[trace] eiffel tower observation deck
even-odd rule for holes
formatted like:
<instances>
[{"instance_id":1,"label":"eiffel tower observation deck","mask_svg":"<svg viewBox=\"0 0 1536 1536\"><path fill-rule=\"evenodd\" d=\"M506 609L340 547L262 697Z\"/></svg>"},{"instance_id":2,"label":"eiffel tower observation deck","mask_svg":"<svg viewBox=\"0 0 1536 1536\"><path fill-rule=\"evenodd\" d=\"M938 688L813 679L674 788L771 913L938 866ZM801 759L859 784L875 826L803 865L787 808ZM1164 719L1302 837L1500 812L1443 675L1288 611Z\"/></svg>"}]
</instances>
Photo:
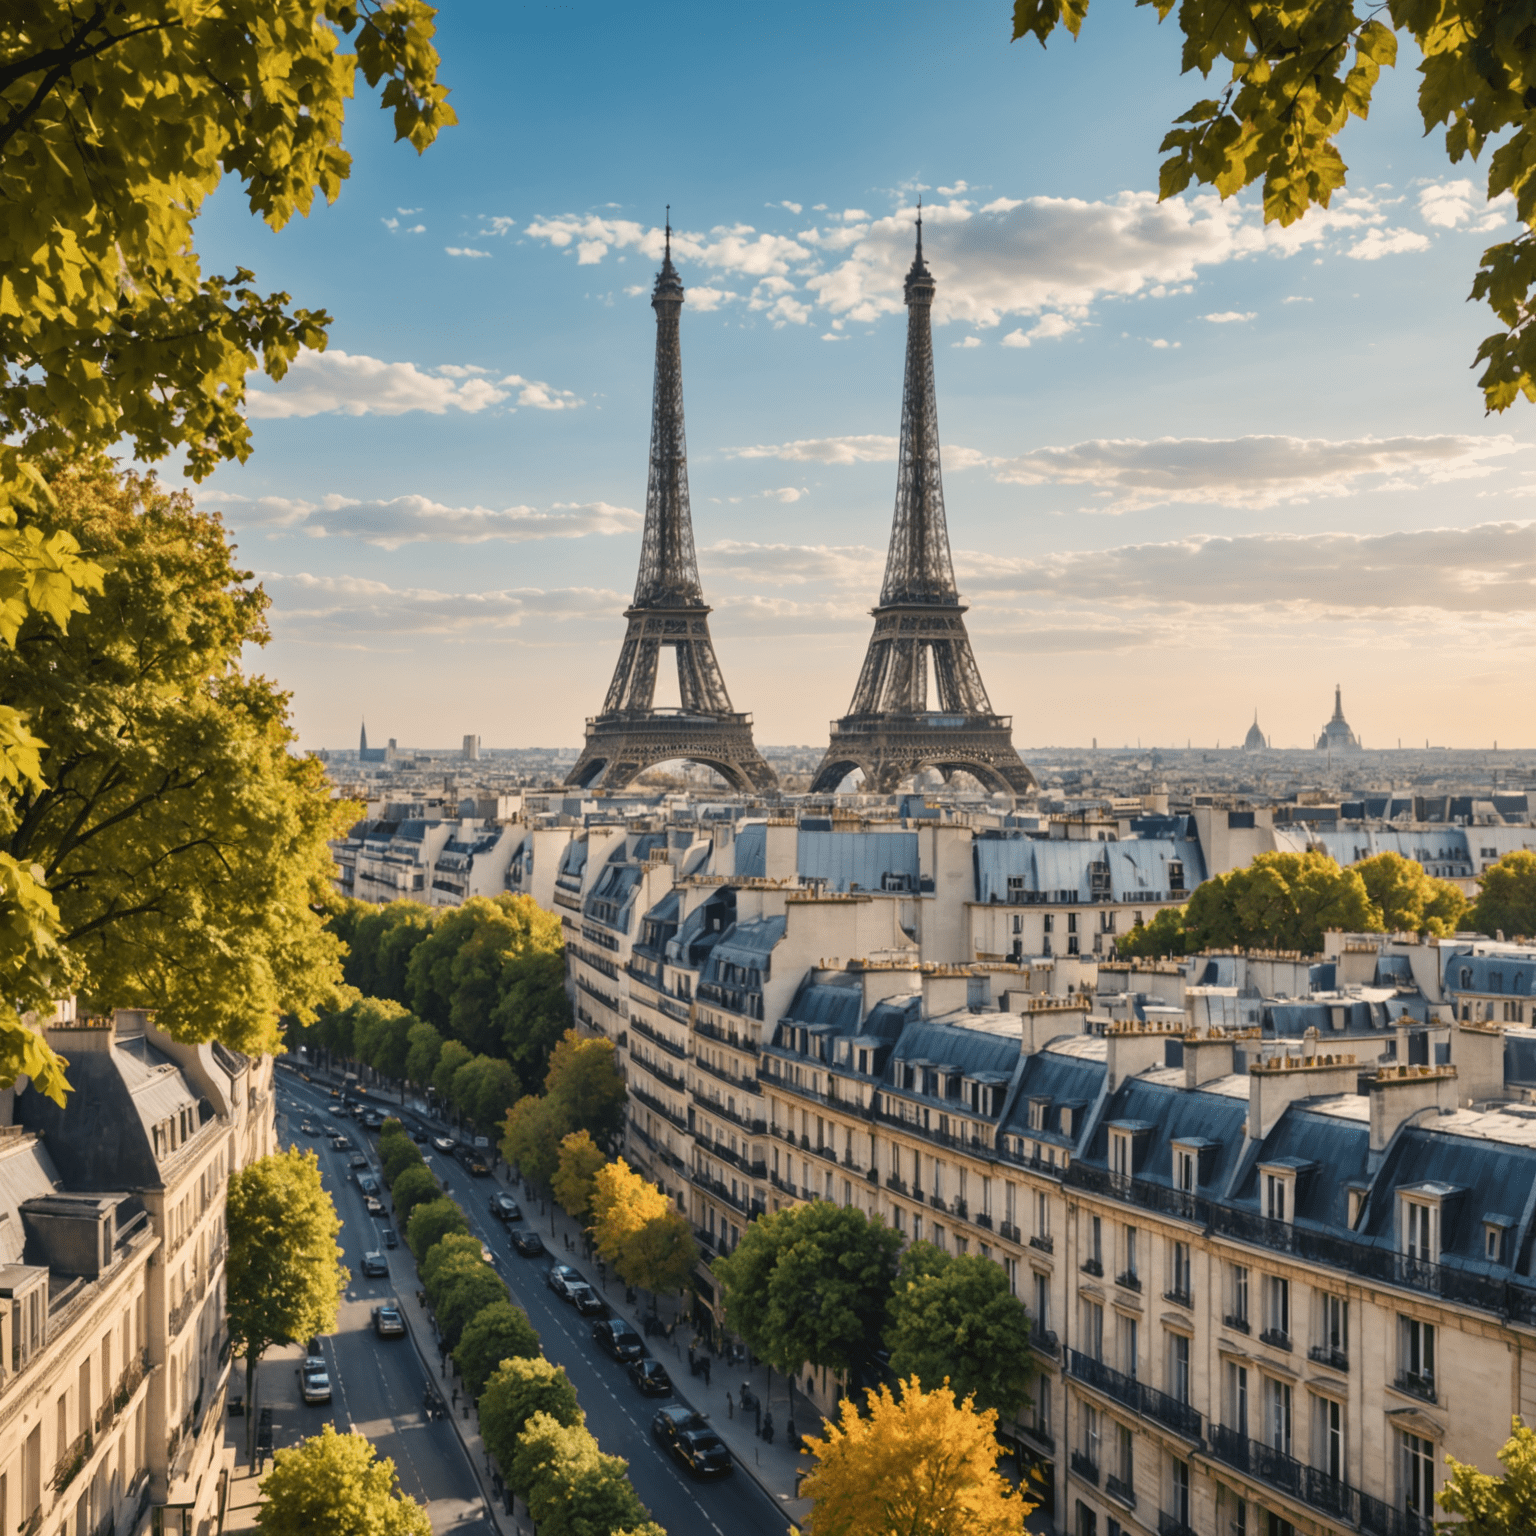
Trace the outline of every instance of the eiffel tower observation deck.
<instances>
[{"instance_id":1,"label":"eiffel tower observation deck","mask_svg":"<svg viewBox=\"0 0 1536 1536\"><path fill-rule=\"evenodd\" d=\"M751 716L733 709L712 642L694 545L689 498L680 352L680 316L685 291L670 256L669 223L664 263L654 285L652 304L658 321L649 473L641 560L622 650L600 714L587 720L584 749L565 781L566 785L610 791L622 789L650 766L679 759L708 765L742 793L777 791L776 775L754 746ZM670 649L678 670L680 709L657 708L654 703L658 664Z\"/></svg>"},{"instance_id":2,"label":"eiffel tower observation deck","mask_svg":"<svg viewBox=\"0 0 1536 1536\"><path fill-rule=\"evenodd\" d=\"M922 768L933 767L947 779L958 769L972 774L989 790L1019 795L1036 788L1036 780L1011 743L1011 718L994 713L973 655L954 578L943 498L930 314L936 286L923 258L921 216L919 211L915 259L904 283L909 316L896 502L886 568L873 633L848 714L831 725L831 743L812 783L812 793L832 793L854 768L863 770L865 791L886 794ZM930 669L937 699L929 702Z\"/></svg>"}]
</instances>

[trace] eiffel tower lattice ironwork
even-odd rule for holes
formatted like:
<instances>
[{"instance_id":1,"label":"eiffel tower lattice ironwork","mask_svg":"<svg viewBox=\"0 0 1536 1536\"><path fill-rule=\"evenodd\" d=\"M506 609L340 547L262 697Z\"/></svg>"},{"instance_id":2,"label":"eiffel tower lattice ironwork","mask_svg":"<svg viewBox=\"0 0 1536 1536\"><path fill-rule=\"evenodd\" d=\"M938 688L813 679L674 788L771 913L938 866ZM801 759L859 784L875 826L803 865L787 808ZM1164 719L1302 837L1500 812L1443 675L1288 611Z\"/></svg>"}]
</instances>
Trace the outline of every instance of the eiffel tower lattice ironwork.
<instances>
[{"instance_id":1,"label":"eiffel tower lattice ironwork","mask_svg":"<svg viewBox=\"0 0 1536 1536\"><path fill-rule=\"evenodd\" d=\"M776 776L753 743L751 715L734 711L712 642L694 545L689 499L680 348L680 316L685 290L671 259L669 226L664 263L654 285L652 304L658 321L649 475L640 568L621 653L600 715L588 719L584 749L565 781L568 786L620 790L646 769L664 761L685 759L712 767L741 793L776 791ZM657 708L654 703L658 666L664 649L673 650L678 670L680 709Z\"/></svg>"},{"instance_id":2,"label":"eiffel tower lattice ironwork","mask_svg":"<svg viewBox=\"0 0 1536 1536\"><path fill-rule=\"evenodd\" d=\"M866 791L891 794L905 778L926 767L937 768L947 780L956 769L971 773L990 790L1021 794L1036 788L1036 780L1011 743L1011 719L994 713L972 651L955 583L944 506L934 377L931 314L936 285L923 257L920 211L915 258L904 285L909 315L896 499L891 539L874 630L848 714L831 725L831 743L812 783L812 793L832 792L854 768L863 769ZM929 701L929 665L938 697L934 708Z\"/></svg>"}]
</instances>

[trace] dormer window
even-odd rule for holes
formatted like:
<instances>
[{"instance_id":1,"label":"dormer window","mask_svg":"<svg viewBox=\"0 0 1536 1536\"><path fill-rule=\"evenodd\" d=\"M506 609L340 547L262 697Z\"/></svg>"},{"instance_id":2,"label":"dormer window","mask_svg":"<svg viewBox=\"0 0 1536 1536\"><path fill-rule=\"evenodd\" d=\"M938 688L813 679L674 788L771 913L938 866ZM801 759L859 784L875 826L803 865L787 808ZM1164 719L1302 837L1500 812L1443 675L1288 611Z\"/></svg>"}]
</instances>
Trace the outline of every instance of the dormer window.
<instances>
[{"instance_id":1,"label":"dormer window","mask_svg":"<svg viewBox=\"0 0 1536 1536\"><path fill-rule=\"evenodd\" d=\"M1269 1174L1265 1176L1265 1214L1268 1219L1283 1222L1287 1220L1289 1181L1279 1175Z\"/></svg>"},{"instance_id":2,"label":"dormer window","mask_svg":"<svg viewBox=\"0 0 1536 1536\"><path fill-rule=\"evenodd\" d=\"M1505 1262L1505 1244L1506 1224L1502 1221L1484 1221L1485 1244L1485 1257L1490 1263L1501 1264Z\"/></svg>"},{"instance_id":3,"label":"dormer window","mask_svg":"<svg viewBox=\"0 0 1536 1536\"><path fill-rule=\"evenodd\" d=\"M1259 1190L1262 1213L1267 1220L1289 1224L1295 1216L1297 1166L1290 1159L1272 1163L1260 1163L1259 1168Z\"/></svg>"},{"instance_id":4,"label":"dormer window","mask_svg":"<svg viewBox=\"0 0 1536 1536\"><path fill-rule=\"evenodd\" d=\"M1438 1262L1438 1203L1419 1200L1404 1195L1401 1210L1402 1252L1411 1259L1432 1263Z\"/></svg>"},{"instance_id":5,"label":"dormer window","mask_svg":"<svg viewBox=\"0 0 1536 1536\"><path fill-rule=\"evenodd\" d=\"M1176 1189L1186 1192L1192 1192L1196 1185L1196 1159L1194 1153L1183 1149L1174 1149L1174 1184Z\"/></svg>"},{"instance_id":6,"label":"dormer window","mask_svg":"<svg viewBox=\"0 0 1536 1536\"><path fill-rule=\"evenodd\" d=\"M1118 1179L1130 1179L1133 1163L1131 1137L1127 1132L1112 1130L1110 1134L1110 1163L1112 1174Z\"/></svg>"},{"instance_id":7,"label":"dormer window","mask_svg":"<svg viewBox=\"0 0 1536 1536\"><path fill-rule=\"evenodd\" d=\"M1063 1107L1060 1112L1059 1121L1059 1129L1062 1136L1071 1137L1074 1133L1074 1110L1069 1107Z\"/></svg>"},{"instance_id":8,"label":"dormer window","mask_svg":"<svg viewBox=\"0 0 1536 1536\"><path fill-rule=\"evenodd\" d=\"M1045 1098L1032 1098L1029 1103L1029 1126L1031 1130L1042 1131L1046 1129L1046 1118L1050 1101Z\"/></svg>"}]
</instances>

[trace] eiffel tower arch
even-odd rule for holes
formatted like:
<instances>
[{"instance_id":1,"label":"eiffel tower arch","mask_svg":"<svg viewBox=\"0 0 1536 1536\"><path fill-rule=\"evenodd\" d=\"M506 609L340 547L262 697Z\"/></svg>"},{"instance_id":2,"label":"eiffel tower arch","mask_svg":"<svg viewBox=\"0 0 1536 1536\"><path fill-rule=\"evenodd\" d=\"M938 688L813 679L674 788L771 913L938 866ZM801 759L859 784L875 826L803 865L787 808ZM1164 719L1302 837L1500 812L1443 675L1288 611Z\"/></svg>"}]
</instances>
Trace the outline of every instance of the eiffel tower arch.
<instances>
[{"instance_id":1,"label":"eiffel tower arch","mask_svg":"<svg viewBox=\"0 0 1536 1536\"><path fill-rule=\"evenodd\" d=\"M931 307L937 286L923 259L920 214L915 258L904 285L909 316L896 501L886 568L873 632L848 714L831 725L831 742L811 786L812 793L832 793L853 769L863 770L867 790L886 794L922 768L936 768L947 780L956 770L970 773L989 789L1017 796L1034 790L1038 783L1011 743L1011 719L994 713L972 651L953 574L942 487L931 331ZM929 699L930 669L938 699Z\"/></svg>"},{"instance_id":2,"label":"eiffel tower arch","mask_svg":"<svg viewBox=\"0 0 1536 1536\"><path fill-rule=\"evenodd\" d=\"M683 758L712 768L741 793L771 793L777 790L776 776L753 744L751 715L734 711L712 643L691 526L680 356L680 315L685 291L671 260L669 226L664 263L654 285L652 303L658 321L649 473L641 559L620 656L600 714L587 720L584 750L564 782L569 786L616 791L657 763ZM680 708L656 708L654 701L658 669L668 652L678 671Z\"/></svg>"}]
</instances>

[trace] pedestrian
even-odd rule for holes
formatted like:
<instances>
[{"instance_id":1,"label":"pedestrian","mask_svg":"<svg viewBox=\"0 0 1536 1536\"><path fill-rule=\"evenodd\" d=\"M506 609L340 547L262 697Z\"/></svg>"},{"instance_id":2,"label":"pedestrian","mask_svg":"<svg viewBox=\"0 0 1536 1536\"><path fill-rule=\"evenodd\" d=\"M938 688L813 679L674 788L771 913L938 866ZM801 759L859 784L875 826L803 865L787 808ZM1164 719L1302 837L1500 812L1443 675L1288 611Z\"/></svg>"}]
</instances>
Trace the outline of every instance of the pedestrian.
<instances>
[{"instance_id":1,"label":"pedestrian","mask_svg":"<svg viewBox=\"0 0 1536 1536\"><path fill-rule=\"evenodd\" d=\"M774 1425L771 1410L764 1412L762 1431L762 1438L770 1445L774 1442Z\"/></svg>"},{"instance_id":2,"label":"pedestrian","mask_svg":"<svg viewBox=\"0 0 1536 1536\"><path fill-rule=\"evenodd\" d=\"M789 1448L793 1451L797 1451L799 1447L795 1421L791 1412L786 1425L786 1431Z\"/></svg>"},{"instance_id":3,"label":"pedestrian","mask_svg":"<svg viewBox=\"0 0 1536 1536\"><path fill-rule=\"evenodd\" d=\"M455 1385L452 1390L451 1401L454 1407L457 1407L458 1403L458 1389Z\"/></svg>"},{"instance_id":4,"label":"pedestrian","mask_svg":"<svg viewBox=\"0 0 1536 1536\"><path fill-rule=\"evenodd\" d=\"M734 1400L731 1393L728 1388L726 1395L726 1402L728 1414L728 1418L734 1418Z\"/></svg>"}]
</instances>

